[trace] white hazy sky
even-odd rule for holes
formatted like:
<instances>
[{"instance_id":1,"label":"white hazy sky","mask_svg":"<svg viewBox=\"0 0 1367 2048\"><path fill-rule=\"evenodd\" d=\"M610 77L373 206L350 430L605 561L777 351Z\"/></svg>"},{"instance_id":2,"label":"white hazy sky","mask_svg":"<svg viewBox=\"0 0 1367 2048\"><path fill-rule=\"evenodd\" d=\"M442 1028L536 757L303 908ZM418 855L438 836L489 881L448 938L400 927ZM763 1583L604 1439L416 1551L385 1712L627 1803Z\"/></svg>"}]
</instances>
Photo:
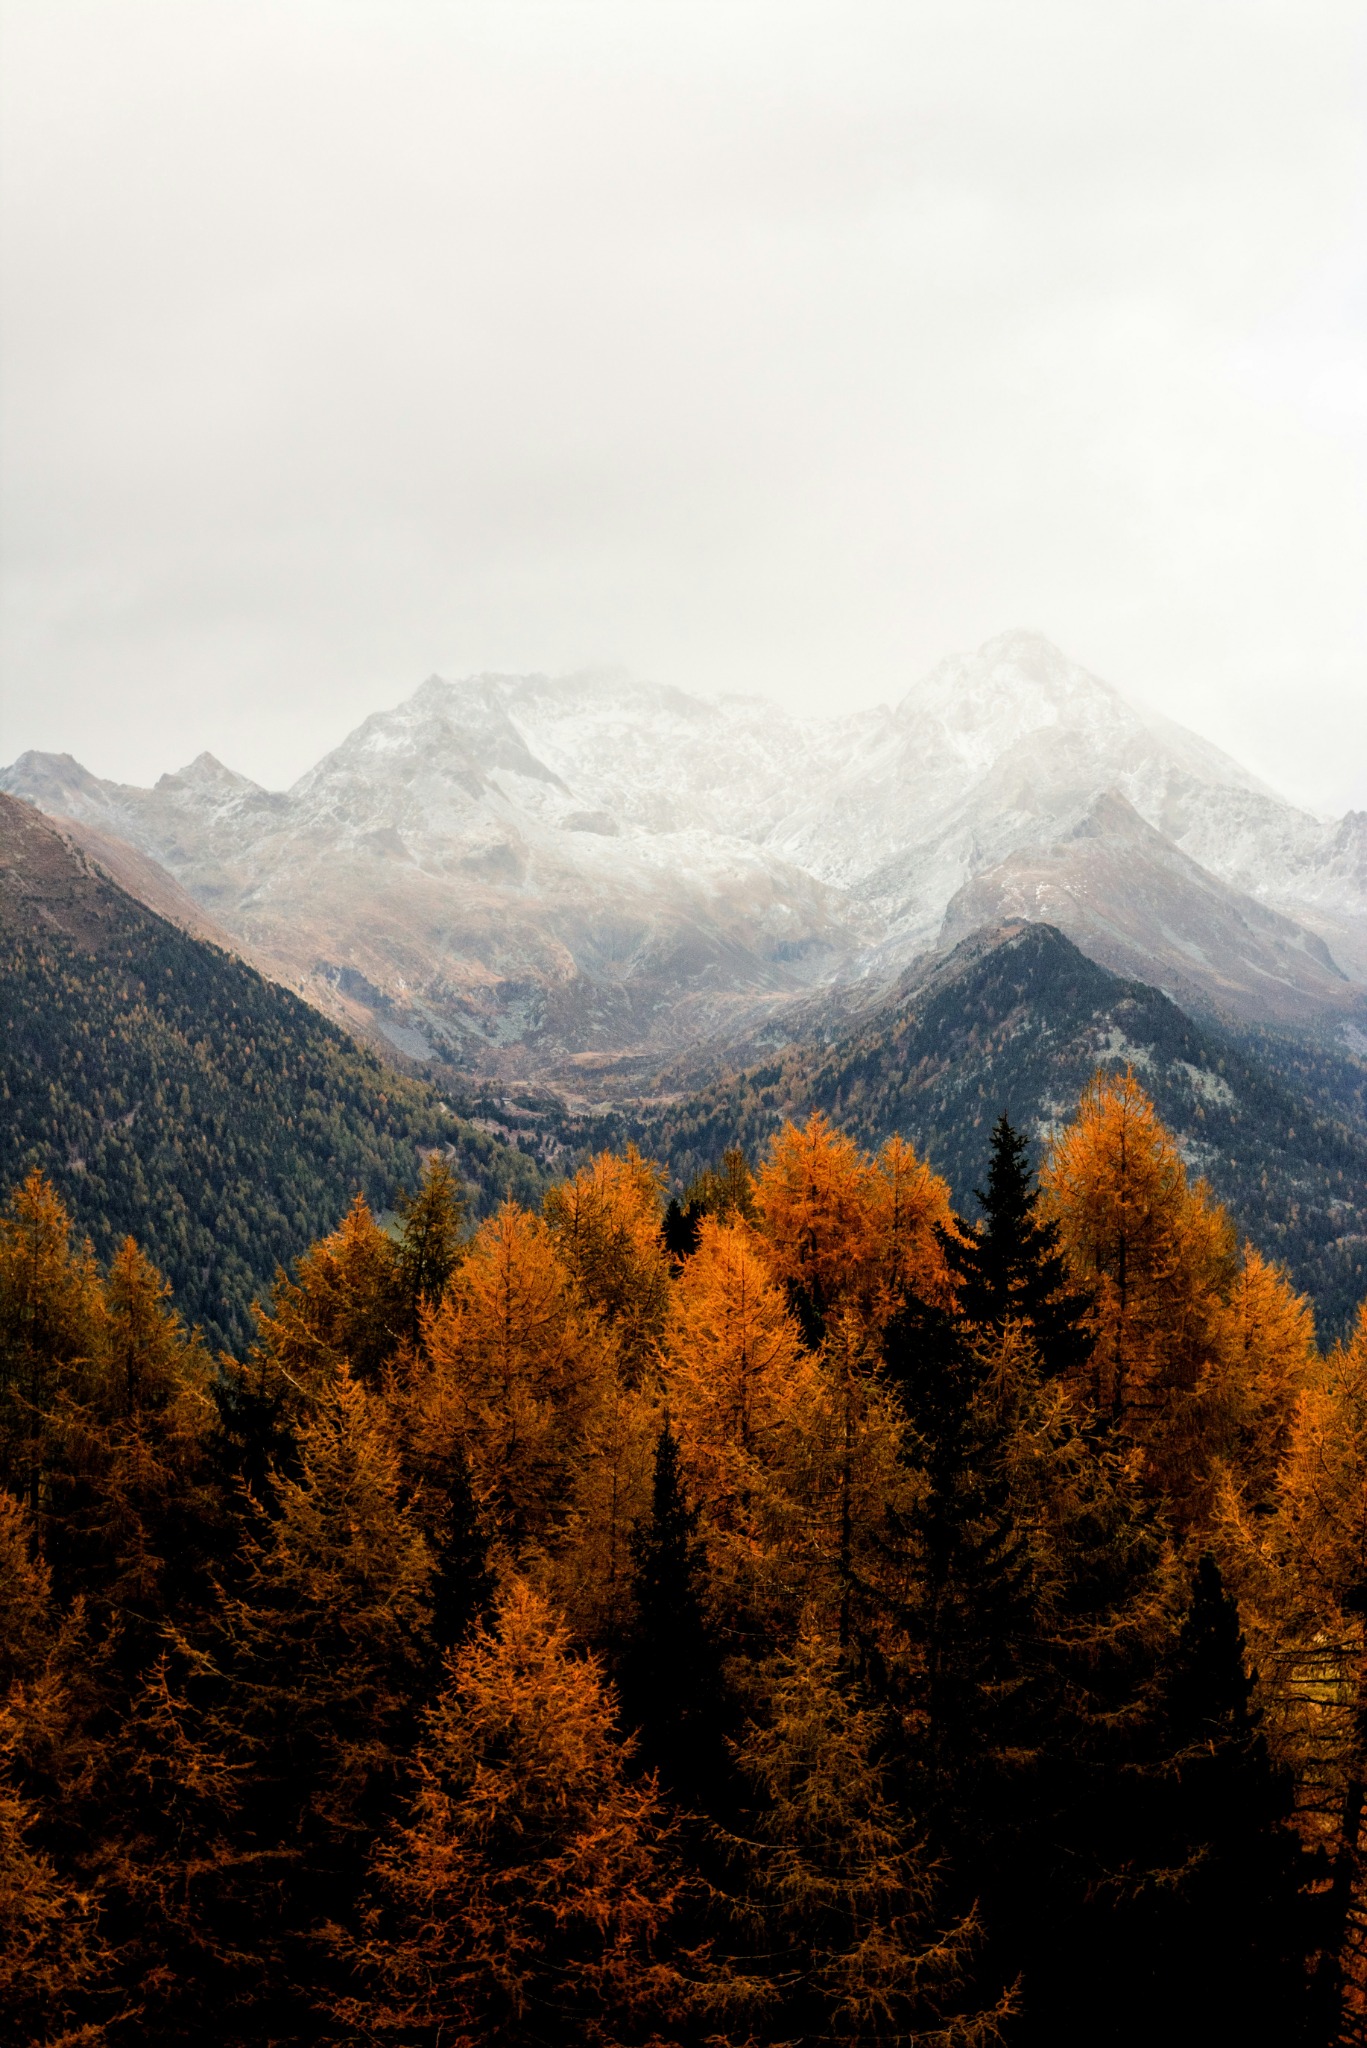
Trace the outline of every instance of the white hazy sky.
<instances>
[{"instance_id":1,"label":"white hazy sky","mask_svg":"<svg viewBox=\"0 0 1367 2048\"><path fill-rule=\"evenodd\" d=\"M70 750L99 773L145 781L206 747L269 784L288 781L367 712L409 693L427 673L616 664L686 688L760 690L816 712L893 698L938 657L1016 625L1037 627L1102 675L1199 729L1315 809L1367 804L1367 7L1362 0L686 0L90 0L0 0L3 257L3 760L30 746Z\"/></svg>"}]
</instances>

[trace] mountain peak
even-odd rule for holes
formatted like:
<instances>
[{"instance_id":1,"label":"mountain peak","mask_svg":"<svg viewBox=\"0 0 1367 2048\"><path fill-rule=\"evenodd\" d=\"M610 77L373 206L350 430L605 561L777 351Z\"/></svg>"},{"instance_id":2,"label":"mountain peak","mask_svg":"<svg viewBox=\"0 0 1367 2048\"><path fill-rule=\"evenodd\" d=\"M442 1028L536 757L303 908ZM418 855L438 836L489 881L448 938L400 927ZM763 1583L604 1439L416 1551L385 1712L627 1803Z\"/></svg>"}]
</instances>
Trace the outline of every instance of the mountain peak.
<instances>
[{"instance_id":1,"label":"mountain peak","mask_svg":"<svg viewBox=\"0 0 1367 2048\"><path fill-rule=\"evenodd\" d=\"M55 753L29 750L19 756L9 768L0 769L0 790L21 796L45 809L62 809L61 795L100 796L103 787L97 778L69 753Z\"/></svg>"},{"instance_id":2,"label":"mountain peak","mask_svg":"<svg viewBox=\"0 0 1367 2048\"><path fill-rule=\"evenodd\" d=\"M259 784L229 768L205 749L183 768L160 776L155 788L171 790L182 788L220 793L259 790Z\"/></svg>"},{"instance_id":3,"label":"mountain peak","mask_svg":"<svg viewBox=\"0 0 1367 2048\"><path fill-rule=\"evenodd\" d=\"M1020 629L997 635L972 652L948 656L909 690L896 709L899 721L914 727L931 721L950 731L980 736L984 743L1005 750L1030 731L1062 724L1094 730L1137 731L1144 721L1117 689L1074 662L1041 633Z\"/></svg>"},{"instance_id":4,"label":"mountain peak","mask_svg":"<svg viewBox=\"0 0 1367 2048\"><path fill-rule=\"evenodd\" d=\"M1152 982L1200 985L1212 999L1267 1016L1342 1008L1346 993L1332 962L1367 984L1367 831L1360 820L1325 826L1280 801L1214 748L1130 701L1035 630L1015 627L939 664L890 712L803 719L766 700L708 699L605 668L564 675L432 675L401 703L372 714L286 792L267 795L206 752L149 791L91 779L71 760L31 757L0 774L0 787L125 839L163 865L239 937L307 981L320 961L352 965L398 1006L480 1037L472 1057L497 1065L503 1045L566 1049L664 1044L829 981L890 976L947 935L1010 915L1049 920Z\"/></svg>"}]
</instances>

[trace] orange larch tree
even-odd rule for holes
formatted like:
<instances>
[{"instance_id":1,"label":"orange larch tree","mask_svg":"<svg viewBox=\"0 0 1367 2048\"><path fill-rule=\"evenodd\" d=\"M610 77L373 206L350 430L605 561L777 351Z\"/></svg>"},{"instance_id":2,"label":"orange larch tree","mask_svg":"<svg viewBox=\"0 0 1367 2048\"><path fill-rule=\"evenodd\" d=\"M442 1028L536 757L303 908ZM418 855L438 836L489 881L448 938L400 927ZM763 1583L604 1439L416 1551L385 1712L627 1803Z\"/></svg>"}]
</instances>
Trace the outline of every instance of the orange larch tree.
<instances>
[{"instance_id":1,"label":"orange larch tree","mask_svg":"<svg viewBox=\"0 0 1367 2048\"><path fill-rule=\"evenodd\" d=\"M622 1156L604 1153L546 1194L544 1212L560 1253L588 1305L598 1312L612 1333L629 1376L640 1377L652 1356L669 1308L669 1264L661 1238L664 1178L662 1170L630 1144Z\"/></svg>"},{"instance_id":2,"label":"orange larch tree","mask_svg":"<svg viewBox=\"0 0 1367 2048\"><path fill-rule=\"evenodd\" d=\"M326 1382L344 1361L360 1379L374 1383L396 1346L395 1324L398 1260L395 1244L377 1224L364 1198L358 1194L339 1228L316 1244L297 1261L292 1278L279 1274L269 1307L258 1312L259 1351L270 1366L304 1389L313 1389Z\"/></svg>"},{"instance_id":3,"label":"orange larch tree","mask_svg":"<svg viewBox=\"0 0 1367 2048\"><path fill-rule=\"evenodd\" d=\"M12 1194L0 1217L0 1483L26 1501L41 1525L50 1468L58 1453L63 1429L62 1413L77 1376L98 1351L103 1334L104 1304L91 1247L73 1248L71 1217L48 1181L35 1168Z\"/></svg>"},{"instance_id":4,"label":"orange larch tree","mask_svg":"<svg viewBox=\"0 0 1367 2048\"><path fill-rule=\"evenodd\" d=\"M903 1139L893 1137L873 1160L817 1113L801 1127L789 1123L778 1135L754 1185L757 1216L775 1272L784 1283L810 1338L820 1337L830 1317L839 1312L853 1313L871 1334L880 1329L908 1291L945 1307L953 1296L938 1231L954 1227L948 1187Z\"/></svg>"},{"instance_id":5,"label":"orange larch tree","mask_svg":"<svg viewBox=\"0 0 1367 2048\"><path fill-rule=\"evenodd\" d=\"M748 1225L705 1217L697 1250L684 1267L666 1334L663 1361L664 1398L677 1436L685 1481L700 1509L718 1584L742 1612L758 1596L760 1582L789 1579L813 1541L810 1519L818 1444L824 1427L822 1380L766 1259L767 1248Z\"/></svg>"},{"instance_id":6,"label":"orange larch tree","mask_svg":"<svg viewBox=\"0 0 1367 2048\"><path fill-rule=\"evenodd\" d=\"M1204 1528L1211 1522L1216 1494L1222 1486L1234 1486L1247 1508L1262 1512L1274 1503L1299 1395L1317 1375L1319 1364L1312 1308L1307 1298L1297 1293L1286 1273L1248 1244L1216 1325L1214 1350L1197 1389L1182 1481L1186 1523Z\"/></svg>"},{"instance_id":7,"label":"orange larch tree","mask_svg":"<svg viewBox=\"0 0 1367 2048\"><path fill-rule=\"evenodd\" d=\"M374 1882L364 1939L346 1946L367 1993L339 2003L338 2016L367 2035L438 2040L460 2048L552 2041L598 2047L642 2039L665 2046L687 2014L687 1986L657 1954L678 1891L669 1856L669 1830L650 1779L632 1780L629 1749L615 1738L613 1698L594 1659L577 1656L551 1609L524 1581L513 1580L500 1603L494 1628L480 1631L450 1662L446 1687L431 1710L416 1761L416 1789L409 1812L384 1841L374 1861Z\"/></svg>"},{"instance_id":8,"label":"orange larch tree","mask_svg":"<svg viewBox=\"0 0 1367 2048\"><path fill-rule=\"evenodd\" d=\"M423 1339L431 1370L414 1381L415 1428L431 1443L451 1437L465 1447L477 1499L516 1555L530 1541L544 1542L566 1501L572 1462L586 1421L611 1364L601 1313L588 1305L560 1248L560 1241L543 1220L509 1203L480 1227L439 1308L425 1318Z\"/></svg>"},{"instance_id":9,"label":"orange larch tree","mask_svg":"<svg viewBox=\"0 0 1367 2048\"><path fill-rule=\"evenodd\" d=\"M872 1300L878 1285L874 1191L868 1161L853 1141L816 1112L801 1127L789 1122L777 1136L754 1184L757 1219L774 1273L784 1284L810 1338L818 1340L833 1309L851 1298Z\"/></svg>"},{"instance_id":10,"label":"orange larch tree","mask_svg":"<svg viewBox=\"0 0 1367 2048\"><path fill-rule=\"evenodd\" d=\"M1191 1186L1176 1147L1132 1073L1119 1076L1099 1072L1084 1091L1075 1121L1055 1141L1041 1177L1046 1211L1059 1225L1061 1242L1080 1278L1095 1289L1098 1338L1092 1355L1090 1394L1094 1404L1146 1438L1161 1462L1161 1440L1172 1423L1174 1406L1191 1396L1216 1353L1219 1326L1237 1268L1232 1227L1202 1181Z\"/></svg>"}]
</instances>

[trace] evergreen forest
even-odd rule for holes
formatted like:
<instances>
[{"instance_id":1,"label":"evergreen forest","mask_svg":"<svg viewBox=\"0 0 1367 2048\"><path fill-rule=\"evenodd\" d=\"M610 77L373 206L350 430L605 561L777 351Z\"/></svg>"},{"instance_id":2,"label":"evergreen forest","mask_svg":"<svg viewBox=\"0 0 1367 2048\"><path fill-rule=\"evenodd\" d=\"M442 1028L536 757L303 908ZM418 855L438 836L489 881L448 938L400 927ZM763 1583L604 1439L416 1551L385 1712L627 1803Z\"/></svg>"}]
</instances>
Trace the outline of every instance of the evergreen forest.
<instances>
[{"instance_id":1,"label":"evergreen forest","mask_svg":"<svg viewBox=\"0 0 1367 2048\"><path fill-rule=\"evenodd\" d=\"M390 1209L399 1190L416 1186L424 1153L439 1150L457 1161L477 1206L494 1207L508 1191L536 1200L545 1178L534 1161L457 1117L429 1086L389 1069L316 1010L236 958L175 928L78 858L45 822L20 817L28 832L20 861L7 868L0 841L0 1184L9 1185L35 1165L48 1177L105 1260L130 1233L172 1283L178 1307L215 1343L240 1349L252 1333L251 1306L281 1263L288 1264L332 1224L358 1186L381 1213Z\"/></svg>"},{"instance_id":2,"label":"evergreen forest","mask_svg":"<svg viewBox=\"0 0 1367 2048\"><path fill-rule=\"evenodd\" d=\"M1367 2037L1360 1833L1367 1762L1367 1310L1327 1349L1289 1275L1240 1238L1131 1073L1093 1076L1039 1166L1004 1115L984 1137L976 1201L965 1205L901 1137L868 1152L818 1114L706 1166L670 1201L663 1171L630 1145L481 1215L438 1152L386 1229L363 1198L278 1274L243 1343L212 1349L134 1233L94 1248L37 1166L11 1189L0 1226L0 2034L50 2048L167 2044L409 2044L420 2048L770 2048L807 2043L1039 2048L1163 2042L1318 2048Z\"/></svg>"}]
</instances>

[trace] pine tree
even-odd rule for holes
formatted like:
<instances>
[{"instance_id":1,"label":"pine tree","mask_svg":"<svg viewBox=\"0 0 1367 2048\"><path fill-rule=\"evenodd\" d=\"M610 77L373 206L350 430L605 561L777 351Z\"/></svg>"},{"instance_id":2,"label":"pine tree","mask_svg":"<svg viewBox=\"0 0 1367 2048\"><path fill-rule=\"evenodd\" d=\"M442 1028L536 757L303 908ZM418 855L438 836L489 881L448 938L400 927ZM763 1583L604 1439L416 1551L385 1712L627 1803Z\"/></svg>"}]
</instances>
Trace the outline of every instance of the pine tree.
<instances>
[{"instance_id":1,"label":"pine tree","mask_svg":"<svg viewBox=\"0 0 1367 2048\"><path fill-rule=\"evenodd\" d=\"M576 1638L616 1667L632 1623L633 1538L649 1511L660 1413L657 1388L627 1384L621 1370L603 1375L582 1418L568 1462L568 1485L548 1540L540 1585Z\"/></svg>"},{"instance_id":2,"label":"pine tree","mask_svg":"<svg viewBox=\"0 0 1367 2048\"><path fill-rule=\"evenodd\" d=\"M273 1513L277 1503L276 1485L281 1478L297 1478L299 1466L299 1429L304 1409L299 1386L280 1368L264 1346L257 1344L245 1362L222 1353L209 1388L218 1420L208 1450L219 1488L229 1495L241 1484L259 1508Z\"/></svg>"},{"instance_id":3,"label":"pine tree","mask_svg":"<svg viewBox=\"0 0 1367 2048\"><path fill-rule=\"evenodd\" d=\"M62 1411L62 1445L49 1478L45 1517L45 1549L61 1599L83 1598L90 1619L121 1634L121 1658L131 1671L144 1661L163 1626L203 1599L219 1513L209 1483L207 1448L215 1414L209 1391L211 1364L196 1335L188 1334L169 1301L169 1286L130 1238L116 1252L103 1285L103 1310L92 1355L72 1370Z\"/></svg>"},{"instance_id":4,"label":"pine tree","mask_svg":"<svg viewBox=\"0 0 1367 2048\"><path fill-rule=\"evenodd\" d=\"M25 1500L37 1516L42 1511L47 1473L57 1453L62 1431L61 1412L79 1368L95 1354L100 1342L103 1305L89 1245L80 1254L71 1247L71 1217L46 1179L35 1168L10 1197L0 1218L0 1483Z\"/></svg>"},{"instance_id":5,"label":"pine tree","mask_svg":"<svg viewBox=\"0 0 1367 2048\"><path fill-rule=\"evenodd\" d=\"M1222 2037L1257 2048L1281 2048L1296 2041L1305 2007L1305 1965L1313 1931L1303 1885L1307 1864L1292 1825L1294 1790L1290 1772L1273 1764L1259 1724L1237 1611L1208 1552L1193 1574L1191 1601L1166 1676L1165 1744L1171 1763L1164 1804L1171 1835L1170 1857L1181 1875L1151 1895L1145 1934L1157 1961L1151 1980L1153 2004L1147 2028L1138 2008L1131 2015L1131 2039L1149 2040L1154 2029L1195 2044ZM1180 2031L1173 2035L1170 2015L1181 2009Z\"/></svg>"},{"instance_id":6,"label":"pine tree","mask_svg":"<svg viewBox=\"0 0 1367 2048\"><path fill-rule=\"evenodd\" d=\"M1094 1339L1089 1326L1090 1297L1072 1286L1057 1221L1041 1217L1039 1193L1027 1161L1027 1143L1002 1114L993 1128L987 1188L974 1190L984 1218L977 1229L961 1224L956 1231L940 1230L940 1240L955 1281L963 1313L971 1323L1001 1329L1010 1319L1025 1322L1044 1371L1076 1381L1087 1364Z\"/></svg>"},{"instance_id":7,"label":"pine tree","mask_svg":"<svg viewBox=\"0 0 1367 2048\"><path fill-rule=\"evenodd\" d=\"M52 1602L49 1573L36 1555L32 1522L19 1503L0 1489L0 2030L7 2041L57 2044L99 2039L97 1991L110 1980L112 1958L100 1927L98 1887L54 1853L67 1831L59 1825L65 1804L87 1768L88 1754L67 1755L74 1710L62 1668L63 1632Z\"/></svg>"},{"instance_id":8,"label":"pine tree","mask_svg":"<svg viewBox=\"0 0 1367 2048\"><path fill-rule=\"evenodd\" d=\"M433 1564L429 1588L431 1640L444 1653L460 1643L491 1610L495 1580L489 1566L489 1538L472 1489L468 1461L461 1444L449 1441L431 1446L423 1458L419 1491L411 1512L426 1539Z\"/></svg>"},{"instance_id":9,"label":"pine tree","mask_svg":"<svg viewBox=\"0 0 1367 2048\"><path fill-rule=\"evenodd\" d=\"M725 1740L729 1711L717 1646L705 1613L707 1570L705 1549L697 1534L698 1510L689 1504L680 1471L678 1446L666 1417L656 1448L650 1519L637 1530L634 1546L634 1618L620 1661L623 1718L636 1733L644 1763L659 1772L662 1784L687 1809L715 1812L729 1778Z\"/></svg>"},{"instance_id":10,"label":"pine tree","mask_svg":"<svg viewBox=\"0 0 1367 2048\"><path fill-rule=\"evenodd\" d=\"M952 1275L945 1260L945 1235L952 1222L948 1184L901 1138L895 1135L886 1142L872 1164L870 1218L874 1233L874 1283L867 1306L872 1335L878 1332L908 1294L940 1308L950 1307L953 1297Z\"/></svg>"},{"instance_id":11,"label":"pine tree","mask_svg":"<svg viewBox=\"0 0 1367 2048\"><path fill-rule=\"evenodd\" d=\"M548 1190L543 1210L562 1258L575 1279L586 1304L600 1316L615 1342L627 1379L638 1382L652 1357L669 1308L669 1262L661 1239L663 1171L629 1144L622 1158L604 1152L571 1179Z\"/></svg>"},{"instance_id":12,"label":"pine tree","mask_svg":"<svg viewBox=\"0 0 1367 2048\"><path fill-rule=\"evenodd\" d=\"M709 1215L722 1222L739 1218L753 1222L755 1214L754 1183L742 1148L733 1146L724 1152L721 1169L705 1168L688 1184L682 1201L673 1197L666 1210L661 1232L665 1248L677 1264L696 1251L702 1218Z\"/></svg>"},{"instance_id":13,"label":"pine tree","mask_svg":"<svg viewBox=\"0 0 1367 2048\"><path fill-rule=\"evenodd\" d=\"M277 1907L280 1865L248 1820L252 1759L237 1742L225 1742L221 1713L223 1677L204 1647L212 1625L205 1616L198 1643L175 1626L165 1626L162 1647L136 1674L112 1715L105 1707L69 1817L82 1829L82 1866L98 1878L102 1931L119 1958L119 1982L138 1988L134 2038L151 2042L234 2037L232 2021L243 2007L258 2018L263 2003L279 2008L271 1991L262 1999L262 1956L276 1930L262 1943L261 1889Z\"/></svg>"},{"instance_id":14,"label":"pine tree","mask_svg":"<svg viewBox=\"0 0 1367 2048\"><path fill-rule=\"evenodd\" d=\"M22 1737L11 1712L0 1704L0 2014L4 2037L17 2044L53 2044L53 2048L100 2039L102 2030L85 2016L101 2009L92 1996L113 1960L101 1936L95 1890L62 1871L41 1843L44 1806L15 1787L11 1773L14 1751Z\"/></svg>"},{"instance_id":15,"label":"pine tree","mask_svg":"<svg viewBox=\"0 0 1367 2048\"><path fill-rule=\"evenodd\" d=\"M1054 1144L1043 1176L1047 1213L1076 1277L1095 1292L1096 1339L1088 1374L1093 1405L1151 1445L1159 1484L1173 1420L1181 1437L1185 1409L1217 1349L1218 1327L1236 1270L1233 1229L1202 1181L1190 1186L1177 1148L1130 1071L1120 1077L1099 1072L1083 1093L1076 1119Z\"/></svg>"},{"instance_id":16,"label":"pine tree","mask_svg":"<svg viewBox=\"0 0 1367 2048\"><path fill-rule=\"evenodd\" d=\"M1117 1869L1141 1885L1152 1863L1147 1807L1152 1687L1163 1627L1163 1552L1151 1515L1109 1430L1093 1430L1057 1381L1040 1377L1034 1345L1014 1320L994 1336L912 1300L887 1328L887 1366L909 1418L904 1450L915 1485L887 1514L878 1655L869 1672L896 1711L897 1765L947 1867L947 1900L965 1913L977 1902L985 1930L984 1981L1002 1990L1019 1982L1022 2009L1011 2037L1023 2045L1087 2038L1101 2009L1103 1979L1085 1960L1103 1950L1116 1968L1133 1968L1110 1898Z\"/></svg>"},{"instance_id":17,"label":"pine tree","mask_svg":"<svg viewBox=\"0 0 1367 2048\"><path fill-rule=\"evenodd\" d=\"M665 1211L661 1226L661 1239L665 1249L676 1268L697 1249L703 1211L687 1199L682 1204L677 1197L671 1197Z\"/></svg>"},{"instance_id":18,"label":"pine tree","mask_svg":"<svg viewBox=\"0 0 1367 2048\"><path fill-rule=\"evenodd\" d=\"M889 1538L906 1560L907 1590L898 1603L900 1624L916 1647L914 1689L926 1731L924 1796L941 1809L947 1833L965 1835L999 1792L976 1783L1018 1745L1022 1724L1018 1695L1027 1682L1026 1649L1037 1623L1027 1531L1017 1525L1009 1471L1010 1410L991 1383L989 1359L954 1317L910 1298L885 1330L884 1358L909 1423L903 1454L919 1474L920 1488L909 1505L889 1509Z\"/></svg>"},{"instance_id":19,"label":"pine tree","mask_svg":"<svg viewBox=\"0 0 1367 2048\"><path fill-rule=\"evenodd\" d=\"M903 1140L893 1137L874 1160L817 1113L801 1129L790 1123L778 1134L755 1184L756 1221L767 1242L771 1264L785 1286L808 1343L817 1346L837 1315L855 1316L874 1338L907 1292L946 1307L951 1295L939 1233L951 1223L948 1187Z\"/></svg>"},{"instance_id":20,"label":"pine tree","mask_svg":"<svg viewBox=\"0 0 1367 2048\"><path fill-rule=\"evenodd\" d=\"M1278 1755L1295 1770L1300 1818L1329 1860L1330 1882L1322 1897L1313 1999L1317 2047L1346 2038L1347 2008L1367 2005L1367 1986L1358 1957L1363 1916L1361 1838L1367 1786L1367 1672L1363 1618L1367 1609L1367 1312L1365 1303L1350 1338L1313 1363L1294 1405L1271 1516L1250 1513L1232 1488L1224 1496L1229 1518L1219 1530L1221 1566L1234 1579L1265 1676L1262 1687Z\"/></svg>"},{"instance_id":21,"label":"pine tree","mask_svg":"<svg viewBox=\"0 0 1367 2048\"><path fill-rule=\"evenodd\" d=\"M400 1198L397 1206L403 1225L396 1260L395 1336L413 1347L419 1342L423 1311L436 1309L462 1253L461 1231L466 1205L463 1191L450 1166L435 1153L425 1163L417 1194Z\"/></svg>"},{"instance_id":22,"label":"pine tree","mask_svg":"<svg viewBox=\"0 0 1367 2048\"><path fill-rule=\"evenodd\" d=\"M1290 1440L1298 1397L1316 1376L1318 1361L1311 1304L1295 1291L1285 1271L1266 1260L1249 1243L1217 1326L1213 1357L1197 1389L1187 1442L1175 1446L1183 1525L1209 1531L1216 1493L1222 1484L1234 1488L1247 1511L1259 1513L1273 1509Z\"/></svg>"},{"instance_id":23,"label":"pine tree","mask_svg":"<svg viewBox=\"0 0 1367 2048\"><path fill-rule=\"evenodd\" d=\"M480 1226L439 1307L424 1317L423 1344L429 1371L415 1375L409 1399L414 1411L408 1440L458 1447L468 1464L476 1501L491 1526L516 1553L529 1542L541 1542L566 1502L575 1451L610 1361L600 1315L586 1305L561 1252L561 1241L543 1220L509 1203Z\"/></svg>"},{"instance_id":24,"label":"pine tree","mask_svg":"<svg viewBox=\"0 0 1367 2048\"><path fill-rule=\"evenodd\" d=\"M310 1248L296 1263L292 1277L278 1273L269 1308L256 1310L259 1336L252 1353L257 1380L308 1396L325 1384L343 1363L363 1384L376 1384L399 1343L401 1286L396 1245L376 1223L364 1198L358 1194L339 1228Z\"/></svg>"},{"instance_id":25,"label":"pine tree","mask_svg":"<svg viewBox=\"0 0 1367 2048\"><path fill-rule=\"evenodd\" d=\"M854 1143L816 1113L800 1128L790 1123L777 1135L754 1187L757 1217L775 1273L785 1285L806 1341L814 1347L824 1336L829 1316L853 1293L872 1291L877 1262L870 1165Z\"/></svg>"},{"instance_id":26,"label":"pine tree","mask_svg":"<svg viewBox=\"0 0 1367 2048\"><path fill-rule=\"evenodd\" d=\"M661 1370L683 1473L700 1513L723 1636L762 1634L806 1595L813 1547L811 1443L821 1428L824 1387L815 1361L803 1345L783 1292L772 1277L762 1240L743 1222L724 1224L705 1218L698 1250L686 1265L675 1290Z\"/></svg>"}]
</instances>

